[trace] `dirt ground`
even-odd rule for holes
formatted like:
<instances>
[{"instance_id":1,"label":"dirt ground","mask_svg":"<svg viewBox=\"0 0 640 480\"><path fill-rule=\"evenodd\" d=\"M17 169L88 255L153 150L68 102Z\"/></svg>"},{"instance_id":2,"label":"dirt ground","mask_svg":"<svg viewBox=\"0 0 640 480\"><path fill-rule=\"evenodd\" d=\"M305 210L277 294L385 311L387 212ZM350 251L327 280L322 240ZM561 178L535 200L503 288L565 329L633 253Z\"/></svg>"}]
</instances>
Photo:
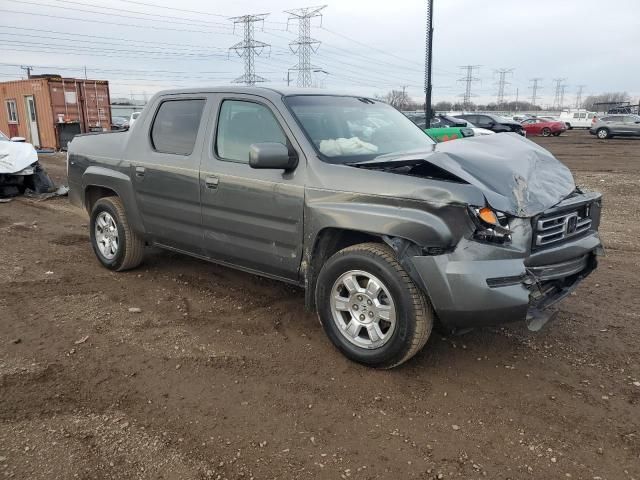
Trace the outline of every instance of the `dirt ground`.
<instances>
[{"instance_id":1,"label":"dirt ground","mask_svg":"<svg viewBox=\"0 0 640 480\"><path fill-rule=\"evenodd\" d=\"M296 479L300 478L407 479L461 478L466 479L640 479L640 273L640 140L598 140L584 131L573 131L558 138L534 138L571 167L580 186L604 192L605 204L601 230L607 252L598 269L560 308L557 319L536 334L519 324L473 331L463 336L447 338L434 334L422 352L406 365L390 371L375 371L347 361L331 346L314 315L304 312L302 290L168 252L151 251L141 269L114 274L99 266L88 241L87 215L60 198L40 202L22 197L0 208L0 477L27 479ZM46 156L41 161L58 182L64 182L64 156Z\"/></svg>"}]
</instances>

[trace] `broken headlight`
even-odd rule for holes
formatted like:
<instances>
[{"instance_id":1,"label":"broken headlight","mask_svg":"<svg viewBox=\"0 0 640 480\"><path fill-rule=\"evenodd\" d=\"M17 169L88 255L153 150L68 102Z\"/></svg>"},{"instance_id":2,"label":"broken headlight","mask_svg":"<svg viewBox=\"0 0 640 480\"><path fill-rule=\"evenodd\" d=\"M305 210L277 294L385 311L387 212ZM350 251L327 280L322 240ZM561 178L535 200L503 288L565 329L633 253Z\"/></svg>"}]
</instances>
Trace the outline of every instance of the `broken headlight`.
<instances>
[{"instance_id":1,"label":"broken headlight","mask_svg":"<svg viewBox=\"0 0 640 480\"><path fill-rule=\"evenodd\" d=\"M477 208L469 207L469 213L476 227L473 238L478 241L497 244L509 244L511 241L511 233L507 216L504 213L495 211L488 207Z\"/></svg>"}]
</instances>

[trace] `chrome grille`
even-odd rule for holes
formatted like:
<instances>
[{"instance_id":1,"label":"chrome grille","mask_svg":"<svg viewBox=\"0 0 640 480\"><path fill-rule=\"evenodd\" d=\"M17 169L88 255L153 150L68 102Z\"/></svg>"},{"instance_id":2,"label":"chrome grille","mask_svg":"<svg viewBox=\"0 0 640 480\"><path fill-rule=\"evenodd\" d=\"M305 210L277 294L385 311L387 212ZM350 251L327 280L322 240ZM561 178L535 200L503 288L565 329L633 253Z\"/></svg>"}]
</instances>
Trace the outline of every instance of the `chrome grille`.
<instances>
[{"instance_id":1,"label":"chrome grille","mask_svg":"<svg viewBox=\"0 0 640 480\"><path fill-rule=\"evenodd\" d=\"M592 221L590 217L590 207L587 205L578 210L571 211L551 216L538 218L535 227L535 234L534 238L536 247L544 247L581 234L586 232L590 229Z\"/></svg>"}]
</instances>

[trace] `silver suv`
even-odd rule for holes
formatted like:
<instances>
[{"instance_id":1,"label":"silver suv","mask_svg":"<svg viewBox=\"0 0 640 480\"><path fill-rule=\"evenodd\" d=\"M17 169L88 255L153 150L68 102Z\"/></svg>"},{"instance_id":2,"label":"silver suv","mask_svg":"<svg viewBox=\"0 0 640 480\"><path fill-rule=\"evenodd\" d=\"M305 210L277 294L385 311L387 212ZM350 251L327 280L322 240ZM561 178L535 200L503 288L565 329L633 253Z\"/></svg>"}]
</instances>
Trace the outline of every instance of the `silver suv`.
<instances>
[{"instance_id":1,"label":"silver suv","mask_svg":"<svg viewBox=\"0 0 640 480\"><path fill-rule=\"evenodd\" d=\"M611 114L596 120L590 129L590 133L601 139L607 139L616 136L640 136L640 116L631 114Z\"/></svg>"},{"instance_id":2,"label":"silver suv","mask_svg":"<svg viewBox=\"0 0 640 480\"><path fill-rule=\"evenodd\" d=\"M305 287L307 308L316 311L329 338L347 357L370 366L388 368L406 361L424 346L435 322L450 330L520 320L537 330L549 317L547 308L569 294L596 266L601 247L598 234L601 194L580 192L569 170L547 151L517 134L507 133L435 144L424 132L393 107L371 98L300 90L224 87L166 91L153 96L130 131L77 135L69 145L70 202L86 209L90 216L89 229L94 252L103 266L117 272L139 266L148 244ZM224 309L212 314L224 317Z\"/></svg>"}]
</instances>

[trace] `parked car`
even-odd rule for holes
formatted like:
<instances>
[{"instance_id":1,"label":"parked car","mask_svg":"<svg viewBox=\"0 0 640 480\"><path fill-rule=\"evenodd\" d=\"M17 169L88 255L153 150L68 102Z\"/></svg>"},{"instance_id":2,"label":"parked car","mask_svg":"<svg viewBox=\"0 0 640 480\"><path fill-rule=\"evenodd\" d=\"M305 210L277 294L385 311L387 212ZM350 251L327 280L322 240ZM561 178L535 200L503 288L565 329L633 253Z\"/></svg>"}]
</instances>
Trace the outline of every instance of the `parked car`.
<instances>
[{"instance_id":1,"label":"parked car","mask_svg":"<svg viewBox=\"0 0 640 480\"><path fill-rule=\"evenodd\" d=\"M126 117L114 116L111 121L111 130L126 130L130 127L129 121Z\"/></svg>"},{"instance_id":2,"label":"parked car","mask_svg":"<svg viewBox=\"0 0 640 480\"><path fill-rule=\"evenodd\" d=\"M406 116L411 119L415 124L424 130L424 132L437 142L443 142L462 138L473 137L475 134L473 130L466 127L466 122L453 117L437 116L431 119L430 128L425 128L426 123L424 114L410 114Z\"/></svg>"},{"instance_id":3,"label":"parked car","mask_svg":"<svg viewBox=\"0 0 640 480\"><path fill-rule=\"evenodd\" d=\"M640 116L628 114L624 115L616 114L614 115L608 115L596 120L596 121L589 130L592 135L596 135L598 138L603 139L611 138L615 136L640 136Z\"/></svg>"},{"instance_id":4,"label":"parked car","mask_svg":"<svg viewBox=\"0 0 640 480\"><path fill-rule=\"evenodd\" d=\"M528 135L541 135L547 137L552 135L559 136L568 129L563 122L557 121L552 121L542 117L527 119L522 122L522 125Z\"/></svg>"},{"instance_id":5,"label":"parked car","mask_svg":"<svg viewBox=\"0 0 640 480\"><path fill-rule=\"evenodd\" d=\"M38 155L33 145L25 142L23 137L14 137L10 139L0 131L0 198L12 197L23 194L27 188L37 193L45 193L53 188L53 183L38 162Z\"/></svg>"},{"instance_id":6,"label":"parked car","mask_svg":"<svg viewBox=\"0 0 640 480\"><path fill-rule=\"evenodd\" d=\"M150 100L131 131L77 135L70 144L68 162L71 202L90 212L89 235L98 261L110 271L133 269L143 261L145 245L153 245L304 287L306 307L317 312L327 336L348 358L373 367L389 368L405 362L424 346L436 321L449 330L520 320L536 331L551 317L548 308L570 293L595 267L602 248L598 233L602 195L577 189L569 169L541 147L516 135L494 135L436 144L399 111L373 98L294 90L227 86L159 92Z\"/></svg>"},{"instance_id":7,"label":"parked car","mask_svg":"<svg viewBox=\"0 0 640 480\"><path fill-rule=\"evenodd\" d=\"M561 112L558 120L564 122L568 129L579 128L590 128L594 120L597 116L597 112L592 112L585 110L570 110Z\"/></svg>"},{"instance_id":8,"label":"parked car","mask_svg":"<svg viewBox=\"0 0 640 480\"><path fill-rule=\"evenodd\" d=\"M466 113L464 114L459 114L455 115L456 118L460 118L468 121L481 128L484 128L492 131L496 133L511 132L517 133L526 137L526 133L521 124L512 120L493 114L486 114Z\"/></svg>"},{"instance_id":9,"label":"parked car","mask_svg":"<svg viewBox=\"0 0 640 480\"><path fill-rule=\"evenodd\" d=\"M462 119L458 119L459 122L463 122L466 127L471 129L474 133L474 136L492 135L496 134L493 131L475 126L475 125L468 121Z\"/></svg>"}]
</instances>

